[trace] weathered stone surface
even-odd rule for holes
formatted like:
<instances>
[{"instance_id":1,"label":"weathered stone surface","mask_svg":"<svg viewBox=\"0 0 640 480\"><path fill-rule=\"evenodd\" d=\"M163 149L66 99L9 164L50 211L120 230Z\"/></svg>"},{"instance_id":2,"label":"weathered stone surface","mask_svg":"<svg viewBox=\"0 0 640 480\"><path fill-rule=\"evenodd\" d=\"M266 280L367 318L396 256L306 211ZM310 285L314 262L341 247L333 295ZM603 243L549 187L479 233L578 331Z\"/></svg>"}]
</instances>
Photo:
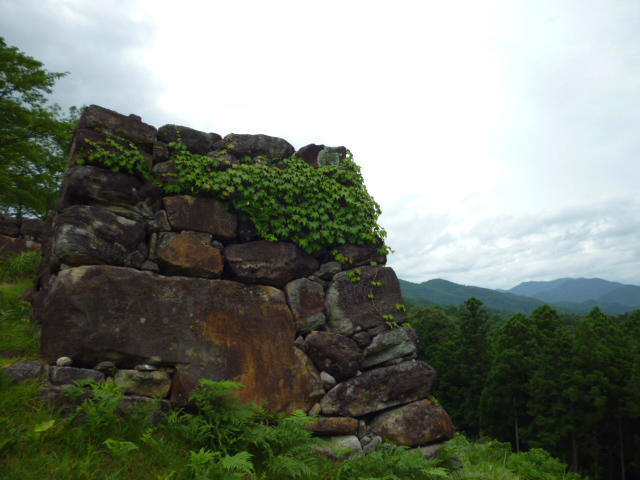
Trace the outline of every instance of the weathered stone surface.
<instances>
[{"instance_id":1,"label":"weathered stone surface","mask_svg":"<svg viewBox=\"0 0 640 480\"><path fill-rule=\"evenodd\" d=\"M355 245L349 244L336 247L337 253L340 254L349 259L348 268L353 268L365 265L369 266L373 262L377 263L379 266L383 266L386 262L386 257L378 252L380 245ZM334 258L333 256L327 258L327 260Z\"/></svg>"},{"instance_id":2,"label":"weathered stone surface","mask_svg":"<svg viewBox=\"0 0 640 480\"><path fill-rule=\"evenodd\" d=\"M336 379L330 374L328 372L322 371L320 373L320 378L323 382L323 386L327 391L334 387L337 383Z\"/></svg>"},{"instance_id":3,"label":"weathered stone surface","mask_svg":"<svg viewBox=\"0 0 640 480\"><path fill-rule=\"evenodd\" d=\"M198 154L205 154L211 150L212 144L222 139L221 136L215 133L207 133L184 126L170 124L160 127L157 136L158 140L168 144L180 140L187 148L191 153Z\"/></svg>"},{"instance_id":4,"label":"weathered stone surface","mask_svg":"<svg viewBox=\"0 0 640 480\"><path fill-rule=\"evenodd\" d=\"M346 435L344 436L339 436L323 437L324 443L314 446L314 449L320 454L335 460L343 459L358 455L362 453L362 447L356 435Z\"/></svg>"},{"instance_id":5,"label":"weathered stone surface","mask_svg":"<svg viewBox=\"0 0 640 480\"><path fill-rule=\"evenodd\" d=\"M371 453L376 450L376 449L383 441L381 437L377 435L368 434L361 438L361 443L363 447L363 454L367 455Z\"/></svg>"},{"instance_id":6,"label":"weathered stone surface","mask_svg":"<svg viewBox=\"0 0 640 480\"><path fill-rule=\"evenodd\" d=\"M445 445L444 443L435 444L426 446L418 448L425 458L428 460L437 458L440 452Z\"/></svg>"},{"instance_id":7,"label":"weathered stone surface","mask_svg":"<svg viewBox=\"0 0 640 480\"><path fill-rule=\"evenodd\" d=\"M449 416L442 406L429 400L421 400L380 414L374 418L370 425L370 430L377 433L394 444L413 447L446 441L453 438L455 431Z\"/></svg>"},{"instance_id":8,"label":"weathered stone surface","mask_svg":"<svg viewBox=\"0 0 640 480\"><path fill-rule=\"evenodd\" d=\"M305 426L305 428L321 436L348 435L356 435L358 428L358 420L351 417L320 417L314 422Z\"/></svg>"},{"instance_id":9,"label":"weathered stone surface","mask_svg":"<svg viewBox=\"0 0 640 480\"><path fill-rule=\"evenodd\" d=\"M33 219L23 218L20 227L20 232L22 236L41 242L45 233L45 223L41 220L37 219Z\"/></svg>"},{"instance_id":10,"label":"weathered stone surface","mask_svg":"<svg viewBox=\"0 0 640 480\"><path fill-rule=\"evenodd\" d=\"M246 156L252 157L263 156L272 159L281 159L290 157L294 152L293 146L283 139L261 134L252 135L244 134L229 134L223 139L227 149L233 155L238 158L242 158Z\"/></svg>"},{"instance_id":11,"label":"weathered stone surface","mask_svg":"<svg viewBox=\"0 0 640 480\"><path fill-rule=\"evenodd\" d=\"M424 362L415 360L388 367L374 369L339 384L327 393L321 402L323 416L352 416L356 417L427 397L436 381L436 373L434 369Z\"/></svg>"},{"instance_id":12,"label":"weathered stone surface","mask_svg":"<svg viewBox=\"0 0 640 480\"><path fill-rule=\"evenodd\" d=\"M394 320L400 324L407 321L407 313L402 311L398 312L396 308L397 304L404 304L399 283L394 271L388 267L364 267L359 267L361 271L360 280L355 282L350 278L347 271L337 274L329 286L325 295L329 329L337 333L348 335L359 329L366 329L386 325L383 315L390 314L394 315ZM372 285L373 281L383 283L379 288ZM374 293L374 299L367 298L370 293Z\"/></svg>"},{"instance_id":13,"label":"weathered stone surface","mask_svg":"<svg viewBox=\"0 0 640 480\"><path fill-rule=\"evenodd\" d=\"M157 249L157 260L162 273L184 275L211 278L217 278L221 276L223 268L223 259L221 250L211 246L211 235L206 233L186 231L180 233L166 232L160 233Z\"/></svg>"},{"instance_id":14,"label":"weathered stone surface","mask_svg":"<svg viewBox=\"0 0 640 480\"><path fill-rule=\"evenodd\" d=\"M235 240L237 225L237 216L229 211L224 203L214 199L193 197L186 195L165 197L163 201L169 222L174 230L191 230L209 233L215 238L224 242Z\"/></svg>"},{"instance_id":15,"label":"weathered stone surface","mask_svg":"<svg viewBox=\"0 0 640 480\"><path fill-rule=\"evenodd\" d=\"M406 327L401 327L386 331L376 336L368 347L364 351L364 357L361 364L362 368L368 368L395 359L400 358L415 352L418 341L418 337L416 333L412 328Z\"/></svg>"},{"instance_id":16,"label":"weathered stone surface","mask_svg":"<svg viewBox=\"0 0 640 480\"><path fill-rule=\"evenodd\" d=\"M19 221L15 218L10 216L0 215L0 234L12 237L17 237L20 233L20 225Z\"/></svg>"},{"instance_id":17,"label":"weathered stone surface","mask_svg":"<svg viewBox=\"0 0 640 480\"><path fill-rule=\"evenodd\" d=\"M58 203L57 208L59 212L72 205L92 205L101 207L123 217L138 221L154 222L154 193L141 182L137 177L124 173L117 173L101 168L83 165L74 167L67 171Z\"/></svg>"},{"instance_id":18,"label":"weathered stone surface","mask_svg":"<svg viewBox=\"0 0 640 480\"><path fill-rule=\"evenodd\" d=\"M313 331L306 337L304 349L319 370L328 372L338 381L354 376L358 370L362 354L357 345L352 339L341 335L330 332Z\"/></svg>"},{"instance_id":19,"label":"weathered stone surface","mask_svg":"<svg viewBox=\"0 0 640 480\"><path fill-rule=\"evenodd\" d=\"M47 366L41 362L35 361L22 361L14 363L2 371L2 375L8 377L12 382L18 383L31 378L41 378L47 376Z\"/></svg>"},{"instance_id":20,"label":"weathered stone surface","mask_svg":"<svg viewBox=\"0 0 640 480\"><path fill-rule=\"evenodd\" d=\"M123 137L133 142L148 153L152 153L157 134L156 128L142 122L140 117L135 115L126 116L111 110L95 105L91 105L85 109L78 123L78 129L87 129L102 133L102 134Z\"/></svg>"},{"instance_id":21,"label":"weathered stone surface","mask_svg":"<svg viewBox=\"0 0 640 480\"><path fill-rule=\"evenodd\" d=\"M327 147L324 145L309 144L299 149L294 155L303 159L311 166L316 168L328 165L339 165L346 157L346 148L342 146L340 147Z\"/></svg>"},{"instance_id":22,"label":"weathered stone surface","mask_svg":"<svg viewBox=\"0 0 640 480\"><path fill-rule=\"evenodd\" d=\"M76 381L92 379L99 382L104 381L104 373L95 370L65 366L54 366L49 368L49 378L52 384L59 385L71 384Z\"/></svg>"},{"instance_id":23,"label":"weathered stone surface","mask_svg":"<svg viewBox=\"0 0 640 480\"><path fill-rule=\"evenodd\" d=\"M66 172L57 209L62 210L68 206L76 204L83 205L100 205L133 206L141 200L139 191L143 183L134 176L124 173L117 173L98 167L81 165L71 168Z\"/></svg>"},{"instance_id":24,"label":"weathered stone surface","mask_svg":"<svg viewBox=\"0 0 640 480\"><path fill-rule=\"evenodd\" d=\"M153 153L153 164L155 165L159 163L167 162L169 159L169 154L168 145L162 141L158 141L154 144Z\"/></svg>"},{"instance_id":25,"label":"weathered stone surface","mask_svg":"<svg viewBox=\"0 0 640 480\"><path fill-rule=\"evenodd\" d=\"M128 265L139 267L146 258L145 229L143 224L117 215L107 210L98 207L73 205L56 216L53 225L52 263L56 266L63 264L70 266L97 264Z\"/></svg>"},{"instance_id":26,"label":"weathered stone surface","mask_svg":"<svg viewBox=\"0 0 640 480\"><path fill-rule=\"evenodd\" d=\"M317 162L318 166L321 167L329 165L334 165L338 166L342 164L343 161L346 157L347 150L343 145L338 147L326 147L318 153Z\"/></svg>"},{"instance_id":27,"label":"weathered stone surface","mask_svg":"<svg viewBox=\"0 0 640 480\"><path fill-rule=\"evenodd\" d=\"M356 342L361 349L365 349L369 344L371 344L372 339L371 335L367 332L365 331L361 331L356 333L351 337Z\"/></svg>"},{"instance_id":28,"label":"weathered stone surface","mask_svg":"<svg viewBox=\"0 0 640 480\"><path fill-rule=\"evenodd\" d=\"M102 361L97 364L94 368L94 370L100 371L102 373L106 376L111 376L115 373L117 369L115 363L111 361Z\"/></svg>"},{"instance_id":29,"label":"weathered stone surface","mask_svg":"<svg viewBox=\"0 0 640 480\"><path fill-rule=\"evenodd\" d=\"M318 283L305 278L301 278L288 283L285 287L285 291L288 303L293 313L296 324L296 330L298 334L305 334L322 326L326 320L324 312L324 288Z\"/></svg>"},{"instance_id":30,"label":"weathered stone surface","mask_svg":"<svg viewBox=\"0 0 640 480\"><path fill-rule=\"evenodd\" d=\"M318 166L317 160L318 154L326 147L323 145L310 144L300 148L294 155L295 156L304 160L311 166L317 168Z\"/></svg>"},{"instance_id":31,"label":"weathered stone surface","mask_svg":"<svg viewBox=\"0 0 640 480\"><path fill-rule=\"evenodd\" d=\"M0 257L14 255L29 251L40 250L41 248L41 244L35 241L12 237L4 235L0 235Z\"/></svg>"},{"instance_id":32,"label":"weathered stone surface","mask_svg":"<svg viewBox=\"0 0 640 480\"><path fill-rule=\"evenodd\" d=\"M126 395L122 400L117 409L118 413L123 414L132 414L141 411L146 413L146 418L153 423L166 423L166 414L170 413L171 405L168 400L151 398L147 396L133 395Z\"/></svg>"},{"instance_id":33,"label":"weathered stone surface","mask_svg":"<svg viewBox=\"0 0 640 480\"><path fill-rule=\"evenodd\" d=\"M335 274L339 273L342 269L341 264L336 261L330 261L322 264L316 272L314 272L314 275L324 280L331 280Z\"/></svg>"},{"instance_id":34,"label":"weathered stone surface","mask_svg":"<svg viewBox=\"0 0 640 480\"><path fill-rule=\"evenodd\" d=\"M57 359L55 363L56 363L57 366L65 367L63 366L70 366L73 364L73 360L69 357L65 356L62 356Z\"/></svg>"},{"instance_id":35,"label":"weathered stone surface","mask_svg":"<svg viewBox=\"0 0 640 480\"><path fill-rule=\"evenodd\" d=\"M286 242L271 242L264 240L259 241L229 245L224 250L225 263L231 276L239 281L254 284L262 284L283 287L289 282L294 279L307 276L317 269L318 265L317 261L295 244Z\"/></svg>"},{"instance_id":36,"label":"weathered stone surface","mask_svg":"<svg viewBox=\"0 0 640 480\"><path fill-rule=\"evenodd\" d=\"M167 372L158 370L150 371L128 370L117 370L114 378L115 384L123 389L126 394L130 394L163 398L168 395L171 385L171 380Z\"/></svg>"},{"instance_id":37,"label":"weathered stone surface","mask_svg":"<svg viewBox=\"0 0 640 480\"><path fill-rule=\"evenodd\" d=\"M295 332L294 322L282 291L267 286L246 286L232 281L181 277L168 277L127 268L108 266L86 266L64 270L57 275L46 295L34 308L34 315L42 324L42 351L47 358L54 359L63 354L71 355L81 364L91 364L103 360L112 360L123 366L150 363L164 365L177 365L173 379L172 400L183 404L201 377L215 380L232 379L246 385L238 394L245 401L267 402L270 408L277 411L311 407L323 388L317 372L311 372L306 356L293 347Z\"/></svg>"}]
</instances>

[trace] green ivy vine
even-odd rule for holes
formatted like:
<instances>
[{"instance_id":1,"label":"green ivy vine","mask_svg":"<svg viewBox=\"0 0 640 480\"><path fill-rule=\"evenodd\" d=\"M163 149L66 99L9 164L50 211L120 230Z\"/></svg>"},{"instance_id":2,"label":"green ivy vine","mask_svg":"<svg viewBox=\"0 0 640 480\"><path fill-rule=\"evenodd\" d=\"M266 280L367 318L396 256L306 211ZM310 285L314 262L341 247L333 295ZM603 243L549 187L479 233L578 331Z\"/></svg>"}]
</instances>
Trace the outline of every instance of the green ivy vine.
<instances>
[{"instance_id":1,"label":"green ivy vine","mask_svg":"<svg viewBox=\"0 0 640 480\"><path fill-rule=\"evenodd\" d=\"M90 162L102 165L115 172L125 171L130 174L136 174L146 179L150 178L151 174L148 162L135 144L121 137L115 136L109 136L104 141L96 142L87 139L87 143L93 147L93 151L89 154L88 158ZM87 162L81 158L76 161L80 166Z\"/></svg>"},{"instance_id":2,"label":"green ivy vine","mask_svg":"<svg viewBox=\"0 0 640 480\"><path fill-rule=\"evenodd\" d=\"M176 174L162 185L167 193L214 197L230 203L236 211L244 214L253 221L260 236L271 241L285 240L295 242L307 252L313 253L335 245L350 244L376 244L386 237L386 232L376 223L381 212L379 206L367 191L358 165L354 162L350 151L341 165L327 165L316 169L301 159L293 157L269 162L263 159L253 159L247 157L241 161L231 161L225 150L207 156L190 153L181 142L169 144L173 153L171 158L175 165Z\"/></svg>"}]
</instances>

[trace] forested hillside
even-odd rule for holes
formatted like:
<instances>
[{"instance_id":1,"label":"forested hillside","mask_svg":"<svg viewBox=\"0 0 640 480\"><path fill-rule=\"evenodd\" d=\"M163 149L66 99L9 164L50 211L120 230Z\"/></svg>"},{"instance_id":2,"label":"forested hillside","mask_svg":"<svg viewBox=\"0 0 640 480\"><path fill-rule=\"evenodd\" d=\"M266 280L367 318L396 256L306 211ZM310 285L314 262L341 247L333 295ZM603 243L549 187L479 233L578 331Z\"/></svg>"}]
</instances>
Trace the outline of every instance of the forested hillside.
<instances>
[{"instance_id":1,"label":"forested hillside","mask_svg":"<svg viewBox=\"0 0 640 480\"><path fill-rule=\"evenodd\" d=\"M563 316L547 305L537 308L529 315L518 313L503 322L491 324L481 301L471 297L459 310L420 305L410 307L410 321L420 336L419 357L433 365L441 375L434 394L448 409L457 427L471 436L489 436L511 442L515 452L540 446L570 464L572 470L596 478L637 478L640 474L640 387L640 310L624 315L610 317L597 308L582 318Z\"/></svg>"}]
</instances>

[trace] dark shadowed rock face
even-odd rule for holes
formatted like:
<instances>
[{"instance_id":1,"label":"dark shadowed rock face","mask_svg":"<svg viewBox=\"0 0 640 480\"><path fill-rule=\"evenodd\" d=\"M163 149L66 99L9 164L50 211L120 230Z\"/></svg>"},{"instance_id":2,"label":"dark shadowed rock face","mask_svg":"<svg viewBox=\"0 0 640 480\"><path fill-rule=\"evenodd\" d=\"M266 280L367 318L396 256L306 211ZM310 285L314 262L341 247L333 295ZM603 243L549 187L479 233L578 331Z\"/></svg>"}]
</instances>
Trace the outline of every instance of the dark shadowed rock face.
<instances>
[{"instance_id":1,"label":"dark shadowed rock face","mask_svg":"<svg viewBox=\"0 0 640 480\"><path fill-rule=\"evenodd\" d=\"M325 323L324 304L324 289L319 283L305 278L301 278L288 283L285 287L285 292L287 296L287 300L295 319L297 334L305 334L320 327Z\"/></svg>"},{"instance_id":2,"label":"dark shadowed rock face","mask_svg":"<svg viewBox=\"0 0 640 480\"><path fill-rule=\"evenodd\" d=\"M293 347L295 331L294 322L282 291L267 286L245 286L237 282L181 277L168 277L132 269L109 266L86 266L63 270L55 278L45 297L34 306L34 315L42 324L42 353L51 360L67 354L79 365L95 365L99 360L112 359L120 368L149 362L161 365L176 365L171 392L172 400L182 405L201 377L215 380L232 379L245 384L239 395L246 401L267 402L272 410L308 409L323 392L321 381L304 354Z\"/></svg>"},{"instance_id":3,"label":"dark shadowed rock face","mask_svg":"<svg viewBox=\"0 0 640 480\"><path fill-rule=\"evenodd\" d=\"M171 125L165 125L158 130L158 140L167 144L180 140L187 148L191 153L198 154L205 154L210 151L213 144L221 139L220 135L213 133L207 133L183 126Z\"/></svg>"},{"instance_id":4,"label":"dark shadowed rock face","mask_svg":"<svg viewBox=\"0 0 640 480\"><path fill-rule=\"evenodd\" d=\"M225 248L224 253L228 274L239 281L252 284L262 284L283 287L294 279L308 276L318 268L318 262L295 244L286 242L271 242L264 240L259 241L229 245Z\"/></svg>"},{"instance_id":5,"label":"dark shadowed rock face","mask_svg":"<svg viewBox=\"0 0 640 480\"><path fill-rule=\"evenodd\" d=\"M304 427L318 435L324 436L339 435L356 435L358 428L358 420L351 417L320 417L314 422Z\"/></svg>"},{"instance_id":6,"label":"dark shadowed rock face","mask_svg":"<svg viewBox=\"0 0 640 480\"><path fill-rule=\"evenodd\" d=\"M223 259L221 250L210 245L212 239L210 234L188 231L182 231L181 233L167 232L160 233L157 251L157 261L163 273L176 274L209 278L220 278L223 268Z\"/></svg>"},{"instance_id":7,"label":"dark shadowed rock face","mask_svg":"<svg viewBox=\"0 0 640 480\"><path fill-rule=\"evenodd\" d=\"M212 234L215 239L225 242L234 240L236 236L237 224L237 216L229 211L224 203L214 199L206 198L198 198L186 195L164 197L163 201L171 227L175 230L193 230Z\"/></svg>"},{"instance_id":8,"label":"dark shadowed rock face","mask_svg":"<svg viewBox=\"0 0 640 480\"><path fill-rule=\"evenodd\" d=\"M139 267L146 258L145 231L144 224L117 215L107 210L91 206L71 206L55 217L52 232L52 264L56 267L62 264L70 266L97 264L123 265Z\"/></svg>"},{"instance_id":9,"label":"dark shadowed rock face","mask_svg":"<svg viewBox=\"0 0 640 480\"><path fill-rule=\"evenodd\" d=\"M78 166L67 170L57 209L62 210L68 206L76 204L93 205L133 206L141 200L139 194L142 184L135 176L123 173L115 173L105 169L91 166Z\"/></svg>"},{"instance_id":10,"label":"dark shadowed rock face","mask_svg":"<svg viewBox=\"0 0 640 480\"><path fill-rule=\"evenodd\" d=\"M330 332L313 331L307 337L303 348L319 370L327 372L339 381L352 377L357 373L359 365L362 355L355 341L347 337Z\"/></svg>"},{"instance_id":11,"label":"dark shadowed rock face","mask_svg":"<svg viewBox=\"0 0 640 480\"><path fill-rule=\"evenodd\" d=\"M421 361L413 360L388 367L371 370L337 385L325 395L321 401L322 415L359 416L378 411L391 407L408 403L428 396L436 380L436 372L432 367Z\"/></svg>"},{"instance_id":12,"label":"dark shadowed rock face","mask_svg":"<svg viewBox=\"0 0 640 480\"><path fill-rule=\"evenodd\" d=\"M294 152L293 146L283 139L261 134L252 135L244 134L229 134L224 139L224 143L228 151L237 158L242 158L246 156L252 157L263 156L269 159L282 159L290 157Z\"/></svg>"},{"instance_id":13,"label":"dark shadowed rock face","mask_svg":"<svg viewBox=\"0 0 640 480\"><path fill-rule=\"evenodd\" d=\"M432 444L449 440L454 436L455 431L450 418L442 406L429 400L422 400L379 414L371 423L370 430L397 445L402 445L412 447Z\"/></svg>"},{"instance_id":14,"label":"dark shadowed rock face","mask_svg":"<svg viewBox=\"0 0 640 480\"><path fill-rule=\"evenodd\" d=\"M354 282L353 277L348 274L354 270L342 272L335 275L326 293L326 304L329 329L337 333L348 335L360 329L368 329L381 326L386 327L383 316L387 314L393 315L394 321L400 324L407 321L407 312L397 310L396 305L404 304L399 283L394 271L388 267L367 267L363 266L358 280ZM382 286L374 286L371 282L381 282ZM369 294L374 295L373 299L369 298Z\"/></svg>"}]
</instances>

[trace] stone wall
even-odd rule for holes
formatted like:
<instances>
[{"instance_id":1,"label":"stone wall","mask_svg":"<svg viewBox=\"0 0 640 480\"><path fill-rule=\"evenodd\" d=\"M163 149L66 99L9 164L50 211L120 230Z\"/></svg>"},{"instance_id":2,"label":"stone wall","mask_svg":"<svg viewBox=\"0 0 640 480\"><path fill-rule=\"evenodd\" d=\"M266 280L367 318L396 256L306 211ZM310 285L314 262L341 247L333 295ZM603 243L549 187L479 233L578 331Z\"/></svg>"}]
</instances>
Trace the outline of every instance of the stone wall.
<instances>
[{"instance_id":1,"label":"stone wall","mask_svg":"<svg viewBox=\"0 0 640 480\"><path fill-rule=\"evenodd\" d=\"M226 203L215 199L166 194L151 181L88 164L92 143L113 135L130 140L143 152L158 179L173 169L167 143L175 139L177 127L169 125L157 130L134 115L126 116L93 105L85 111L76 130L57 211L51 222L51 234L43 249L44 259L33 300L35 318L42 324L42 353L51 362L68 357L49 371L50 378L74 377L82 369L111 377L134 395L166 397L173 405L184 405L201 378L239 380L244 386L239 393L244 401L258 401L277 411L304 410L321 418L310 428L317 433L371 449L384 437L403 445L418 446L443 441L453 436L453 428L444 408L428 399L437 376L433 368L416 358L417 334L408 327L398 280L376 245L336 245L339 256L325 251L310 255L293 243L260 240L251 222L241 221ZM294 154L294 148L284 140L263 135L233 135L234 154L270 159ZM183 142L192 153L207 154L230 138L177 126ZM346 149L310 145L296 152L314 168L345 156Z\"/></svg>"},{"instance_id":2,"label":"stone wall","mask_svg":"<svg viewBox=\"0 0 640 480\"><path fill-rule=\"evenodd\" d=\"M39 219L23 218L21 219L8 216L0 215L0 257L19 254L25 252L36 250L40 250L44 236L45 228L45 223Z\"/></svg>"}]
</instances>

